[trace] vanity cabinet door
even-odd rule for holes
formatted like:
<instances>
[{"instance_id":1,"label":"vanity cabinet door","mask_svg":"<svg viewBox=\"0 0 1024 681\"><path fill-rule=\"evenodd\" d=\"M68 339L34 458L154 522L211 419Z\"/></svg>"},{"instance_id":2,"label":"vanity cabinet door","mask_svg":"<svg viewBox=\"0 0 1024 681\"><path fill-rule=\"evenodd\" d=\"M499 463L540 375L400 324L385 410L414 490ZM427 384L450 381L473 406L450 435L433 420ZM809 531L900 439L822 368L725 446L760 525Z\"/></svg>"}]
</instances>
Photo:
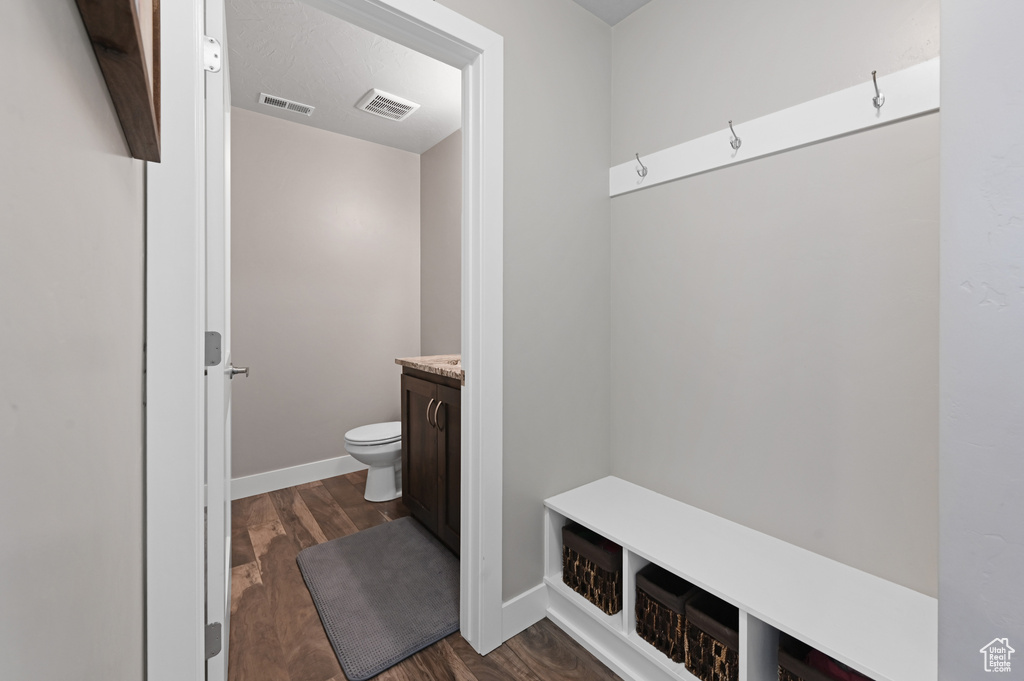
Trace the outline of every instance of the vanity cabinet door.
<instances>
[{"instance_id":1,"label":"vanity cabinet door","mask_svg":"<svg viewBox=\"0 0 1024 681\"><path fill-rule=\"evenodd\" d=\"M437 385L408 375L401 375L402 404L402 500L412 515L432 532L437 533L439 512L438 499L437 431L430 420L437 405Z\"/></svg>"},{"instance_id":2,"label":"vanity cabinet door","mask_svg":"<svg viewBox=\"0 0 1024 681\"><path fill-rule=\"evenodd\" d=\"M442 406L438 412L436 428L437 432L438 518L438 537L458 556L460 548L461 481L461 391L445 386L437 386L437 394Z\"/></svg>"}]
</instances>

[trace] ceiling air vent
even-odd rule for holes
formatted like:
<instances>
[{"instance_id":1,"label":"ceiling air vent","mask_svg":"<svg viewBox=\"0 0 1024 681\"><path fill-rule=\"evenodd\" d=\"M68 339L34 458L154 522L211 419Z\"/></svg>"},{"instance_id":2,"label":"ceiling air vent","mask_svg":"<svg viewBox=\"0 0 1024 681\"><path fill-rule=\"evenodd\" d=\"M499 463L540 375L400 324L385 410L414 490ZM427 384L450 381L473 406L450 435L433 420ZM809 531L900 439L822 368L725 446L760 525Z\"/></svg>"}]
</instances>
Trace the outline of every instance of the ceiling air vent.
<instances>
[{"instance_id":1,"label":"ceiling air vent","mask_svg":"<svg viewBox=\"0 0 1024 681\"><path fill-rule=\"evenodd\" d=\"M356 108L375 115L398 121L404 120L418 109L420 105L397 96L376 89L372 89L356 104Z\"/></svg>"},{"instance_id":2,"label":"ceiling air vent","mask_svg":"<svg viewBox=\"0 0 1024 681\"><path fill-rule=\"evenodd\" d=\"M273 107L303 114L309 117L313 112L315 107L279 97L260 93L258 102Z\"/></svg>"}]
</instances>

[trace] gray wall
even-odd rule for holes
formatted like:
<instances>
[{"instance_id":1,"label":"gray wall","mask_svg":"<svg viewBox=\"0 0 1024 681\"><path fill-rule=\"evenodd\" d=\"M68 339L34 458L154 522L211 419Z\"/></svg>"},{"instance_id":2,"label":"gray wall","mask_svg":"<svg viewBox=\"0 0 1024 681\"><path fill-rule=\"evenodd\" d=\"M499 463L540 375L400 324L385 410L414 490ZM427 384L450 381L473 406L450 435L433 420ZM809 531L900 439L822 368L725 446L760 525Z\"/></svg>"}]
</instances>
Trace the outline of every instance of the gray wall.
<instances>
[{"instance_id":1,"label":"gray wall","mask_svg":"<svg viewBox=\"0 0 1024 681\"><path fill-rule=\"evenodd\" d=\"M345 455L343 433L362 424L400 419L399 370L394 358L419 354L420 317L419 268L419 157L415 154L234 108L232 112L232 322L234 363L253 367L249 379L235 382L233 396L233 478Z\"/></svg>"},{"instance_id":2,"label":"gray wall","mask_svg":"<svg viewBox=\"0 0 1024 681\"><path fill-rule=\"evenodd\" d=\"M14 680L71 678L134 681L143 677L143 372L144 163L131 160L74 0L6 0L0 4L0 50L7 93L0 108L0 344L0 574L0 678Z\"/></svg>"},{"instance_id":3,"label":"gray wall","mask_svg":"<svg viewBox=\"0 0 1024 681\"><path fill-rule=\"evenodd\" d=\"M421 314L420 349L423 355L456 354L461 353L461 294L462 132L457 131L420 155L420 213L421 229L420 252L420 280Z\"/></svg>"},{"instance_id":4,"label":"gray wall","mask_svg":"<svg viewBox=\"0 0 1024 681\"><path fill-rule=\"evenodd\" d=\"M1024 23L1024 5L1016 0L997 0L980 4L969 0L943 0L942 131L941 436L941 520L939 656L940 680L949 681L1024 676L1024 479L1024 282L1020 279L1024 258L1024 118L1024 48L1018 34ZM985 674L979 650L996 637L1005 637L1017 652L1011 657L1014 674Z\"/></svg>"},{"instance_id":5,"label":"gray wall","mask_svg":"<svg viewBox=\"0 0 1024 681\"><path fill-rule=\"evenodd\" d=\"M643 155L725 128L728 120L741 123L866 81L874 69L883 75L939 55L939 0L860 0L855 3L833 3L814 0L774 0L770 2L750 2L746 0L654 0L613 28L612 164L628 161L636 151Z\"/></svg>"},{"instance_id":6,"label":"gray wall","mask_svg":"<svg viewBox=\"0 0 1024 681\"><path fill-rule=\"evenodd\" d=\"M505 61L504 236L504 351L503 588L506 600L542 582L543 573L542 499L609 473L608 425L609 303L608 178L609 156L609 27L570 0L442 0L443 4L504 36Z\"/></svg>"},{"instance_id":7,"label":"gray wall","mask_svg":"<svg viewBox=\"0 0 1024 681\"><path fill-rule=\"evenodd\" d=\"M933 596L937 592L938 490L938 116L930 116L612 199L611 270L611 465L613 474ZM841 4L804 0L760 5L739 0L653 1L613 30L613 160L617 162L723 128L730 117L738 123L869 79L872 68L886 74L938 54L938 0Z\"/></svg>"}]
</instances>

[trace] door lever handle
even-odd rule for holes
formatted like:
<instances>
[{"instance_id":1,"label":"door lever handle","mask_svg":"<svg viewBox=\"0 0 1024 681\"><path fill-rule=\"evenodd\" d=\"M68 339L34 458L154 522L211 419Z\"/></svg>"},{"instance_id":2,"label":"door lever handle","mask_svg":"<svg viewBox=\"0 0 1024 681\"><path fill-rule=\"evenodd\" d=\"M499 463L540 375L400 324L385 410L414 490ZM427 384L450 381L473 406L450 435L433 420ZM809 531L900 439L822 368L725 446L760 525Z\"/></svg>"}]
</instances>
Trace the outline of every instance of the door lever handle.
<instances>
[{"instance_id":1,"label":"door lever handle","mask_svg":"<svg viewBox=\"0 0 1024 681\"><path fill-rule=\"evenodd\" d=\"M233 379L235 375L242 374L247 378L249 375L250 371L249 367L236 367L229 364L228 371L229 378Z\"/></svg>"}]
</instances>

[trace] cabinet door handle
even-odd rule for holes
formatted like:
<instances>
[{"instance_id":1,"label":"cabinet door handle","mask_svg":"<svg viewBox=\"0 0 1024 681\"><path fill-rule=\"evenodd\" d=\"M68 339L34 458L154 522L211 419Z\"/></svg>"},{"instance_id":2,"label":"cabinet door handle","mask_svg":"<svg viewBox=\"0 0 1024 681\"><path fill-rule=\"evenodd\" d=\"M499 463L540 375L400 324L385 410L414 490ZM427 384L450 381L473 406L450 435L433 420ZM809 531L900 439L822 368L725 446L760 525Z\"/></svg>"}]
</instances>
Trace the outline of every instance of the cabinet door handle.
<instances>
[{"instance_id":1,"label":"cabinet door handle","mask_svg":"<svg viewBox=\"0 0 1024 681\"><path fill-rule=\"evenodd\" d=\"M426 418L428 425L433 426L431 427L436 427L436 424L432 424L430 420L430 409L436 399L431 398L427 406L426 411Z\"/></svg>"},{"instance_id":2,"label":"cabinet door handle","mask_svg":"<svg viewBox=\"0 0 1024 681\"><path fill-rule=\"evenodd\" d=\"M443 431L444 427L438 423L438 412L443 403L444 402L438 401L438 404L435 408L434 415L434 427L438 429Z\"/></svg>"}]
</instances>

